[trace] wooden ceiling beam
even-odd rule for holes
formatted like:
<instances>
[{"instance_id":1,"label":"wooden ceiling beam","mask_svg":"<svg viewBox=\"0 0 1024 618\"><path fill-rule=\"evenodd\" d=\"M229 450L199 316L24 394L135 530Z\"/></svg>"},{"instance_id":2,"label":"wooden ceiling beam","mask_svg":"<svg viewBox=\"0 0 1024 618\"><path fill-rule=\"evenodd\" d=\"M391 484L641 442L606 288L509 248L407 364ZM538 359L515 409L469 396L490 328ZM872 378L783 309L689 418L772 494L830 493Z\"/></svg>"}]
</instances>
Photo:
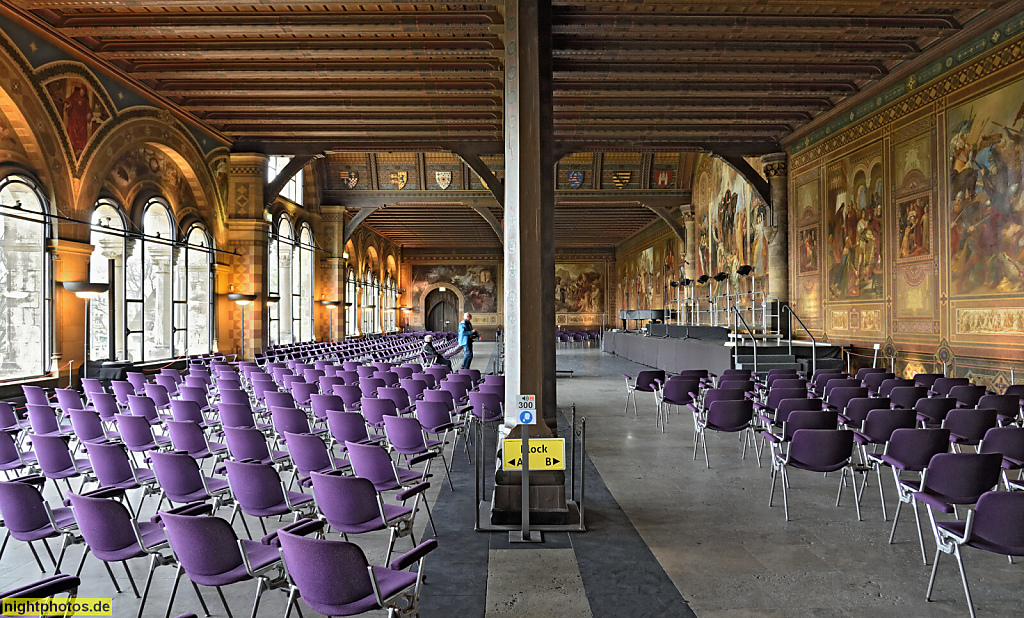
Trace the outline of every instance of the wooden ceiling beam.
<instances>
[{"instance_id":1,"label":"wooden ceiling beam","mask_svg":"<svg viewBox=\"0 0 1024 618\"><path fill-rule=\"evenodd\" d=\"M292 69L260 69L254 66L248 67L224 67L217 69L179 67L175 70L137 70L132 73L139 80L166 80L185 81L208 80L245 80L251 82L265 82L301 80L306 83L327 80L343 81L355 85L362 83L379 83L392 81L410 85L425 82L438 81L451 84L476 83L490 87L502 84L503 71L474 69L469 70L424 68L420 69L401 69L395 68L379 70L363 69L336 69L324 67L299 67Z\"/></svg>"},{"instance_id":2,"label":"wooden ceiling beam","mask_svg":"<svg viewBox=\"0 0 1024 618\"><path fill-rule=\"evenodd\" d=\"M912 36L922 36L960 29L962 25L952 16L936 14L872 15L868 13L849 15L802 13L783 13L738 15L726 13L670 14L621 14L589 12L585 10L566 10L555 8L553 12L552 35L571 35L590 31L611 38L621 35L636 37L649 30L670 31L674 34L684 34L702 30L711 41L717 31L741 32L764 31L775 37L791 33L812 32L822 38L827 38L830 31L862 33L871 32L891 36L894 30Z\"/></svg>"},{"instance_id":3,"label":"wooden ceiling beam","mask_svg":"<svg viewBox=\"0 0 1024 618\"><path fill-rule=\"evenodd\" d=\"M222 10L226 3L216 0L162 0L158 2L153 0L121 0L118 4L130 9L141 10L150 10L156 5L161 10L176 8L206 8ZM30 9L79 10L93 10L105 3L94 0L22 0L21 4ZM434 6L434 2L419 0L376 0L373 4L382 6L418 8ZM366 0L317 0L316 5L360 8L367 5ZM259 8L291 7L296 5L295 0L258 0ZM477 0L466 5L472 7L501 6L501 0ZM248 2L238 4L252 8L254 3Z\"/></svg>"}]
</instances>

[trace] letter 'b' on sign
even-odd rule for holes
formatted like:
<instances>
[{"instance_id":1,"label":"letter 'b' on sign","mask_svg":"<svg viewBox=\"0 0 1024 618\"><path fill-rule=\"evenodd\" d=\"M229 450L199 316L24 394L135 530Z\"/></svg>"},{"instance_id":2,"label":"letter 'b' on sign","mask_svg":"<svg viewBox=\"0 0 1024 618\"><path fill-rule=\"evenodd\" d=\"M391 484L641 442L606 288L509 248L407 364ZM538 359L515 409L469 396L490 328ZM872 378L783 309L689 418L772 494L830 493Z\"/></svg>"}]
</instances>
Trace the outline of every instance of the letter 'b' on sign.
<instances>
[{"instance_id":1,"label":"letter 'b' on sign","mask_svg":"<svg viewBox=\"0 0 1024 618\"><path fill-rule=\"evenodd\" d=\"M537 423L536 414L536 399L535 395L521 395L518 396L517 407L518 423L521 424L535 425Z\"/></svg>"}]
</instances>

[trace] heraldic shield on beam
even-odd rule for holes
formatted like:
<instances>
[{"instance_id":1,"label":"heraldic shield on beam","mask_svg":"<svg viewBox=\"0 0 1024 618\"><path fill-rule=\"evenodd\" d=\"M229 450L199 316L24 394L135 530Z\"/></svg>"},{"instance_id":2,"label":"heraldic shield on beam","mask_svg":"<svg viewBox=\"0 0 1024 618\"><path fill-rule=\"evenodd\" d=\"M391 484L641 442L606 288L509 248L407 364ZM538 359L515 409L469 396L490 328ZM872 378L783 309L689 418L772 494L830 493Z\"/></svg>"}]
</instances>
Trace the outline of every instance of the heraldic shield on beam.
<instances>
[{"instance_id":1,"label":"heraldic shield on beam","mask_svg":"<svg viewBox=\"0 0 1024 618\"><path fill-rule=\"evenodd\" d=\"M451 183L452 179L452 171L436 171L435 176L436 184L443 190L448 189Z\"/></svg>"}]
</instances>

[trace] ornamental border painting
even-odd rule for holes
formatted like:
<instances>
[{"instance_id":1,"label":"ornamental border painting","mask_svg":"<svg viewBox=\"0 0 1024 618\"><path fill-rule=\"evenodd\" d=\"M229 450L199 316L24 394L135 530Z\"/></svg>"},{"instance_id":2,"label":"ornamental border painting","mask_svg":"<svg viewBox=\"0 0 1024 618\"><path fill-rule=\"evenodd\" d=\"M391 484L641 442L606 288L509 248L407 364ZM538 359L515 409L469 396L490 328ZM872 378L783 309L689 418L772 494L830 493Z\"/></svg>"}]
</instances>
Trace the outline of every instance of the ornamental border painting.
<instances>
[{"instance_id":1,"label":"ornamental border painting","mask_svg":"<svg viewBox=\"0 0 1024 618\"><path fill-rule=\"evenodd\" d=\"M1018 294L1024 291L1024 79L1019 79L987 94L971 99L949 110L946 115L947 171L949 175L949 260L950 294L960 296Z\"/></svg>"},{"instance_id":2,"label":"ornamental border painting","mask_svg":"<svg viewBox=\"0 0 1024 618\"><path fill-rule=\"evenodd\" d=\"M857 300L876 300L884 298L885 273L884 256L885 237L884 228L884 168L881 142L877 142L827 164L826 172L827 191L825 213L828 298L836 301Z\"/></svg>"}]
</instances>

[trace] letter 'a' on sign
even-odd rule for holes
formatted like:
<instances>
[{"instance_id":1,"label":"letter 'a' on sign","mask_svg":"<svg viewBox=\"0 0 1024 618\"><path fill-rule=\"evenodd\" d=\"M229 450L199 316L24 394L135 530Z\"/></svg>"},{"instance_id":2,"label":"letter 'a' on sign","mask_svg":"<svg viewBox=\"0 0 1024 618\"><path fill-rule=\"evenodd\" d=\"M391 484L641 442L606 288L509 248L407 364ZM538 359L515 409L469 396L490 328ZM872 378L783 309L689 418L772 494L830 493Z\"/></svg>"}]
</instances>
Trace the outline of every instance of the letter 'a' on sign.
<instances>
[{"instance_id":1,"label":"letter 'a' on sign","mask_svg":"<svg viewBox=\"0 0 1024 618\"><path fill-rule=\"evenodd\" d=\"M537 424L536 403L536 395L519 395L517 402L517 420L519 425L533 425Z\"/></svg>"},{"instance_id":2,"label":"letter 'a' on sign","mask_svg":"<svg viewBox=\"0 0 1024 618\"><path fill-rule=\"evenodd\" d=\"M565 438L531 438L529 442L530 454L529 466L531 471L542 470L565 470ZM502 444L502 470L507 471L520 471L522 467L522 439L505 439Z\"/></svg>"}]
</instances>

